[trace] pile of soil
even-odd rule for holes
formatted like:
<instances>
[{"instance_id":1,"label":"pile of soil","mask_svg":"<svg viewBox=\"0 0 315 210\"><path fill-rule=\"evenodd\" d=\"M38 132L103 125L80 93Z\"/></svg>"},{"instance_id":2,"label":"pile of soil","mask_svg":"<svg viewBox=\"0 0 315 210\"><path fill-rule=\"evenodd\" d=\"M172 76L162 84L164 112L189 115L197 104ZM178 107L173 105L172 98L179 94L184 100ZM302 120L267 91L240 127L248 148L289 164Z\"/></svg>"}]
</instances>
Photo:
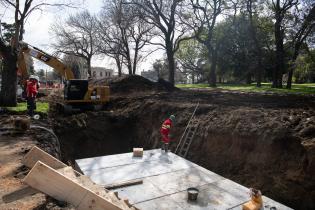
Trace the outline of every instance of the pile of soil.
<instances>
[{"instance_id":1,"label":"pile of soil","mask_svg":"<svg viewBox=\"0 0 315 210\"><path fill-rule=\"evenodd\" d=\"M192 144L187 158L192 161L208 169L248 187L254 187L260 189L263 194L296 209L314 209L315 205L315 147L315 97L233 92L225 91L203 91L183 90L172 92L160 92L148 93L131 97L118 96L111 101L107 111L99 112L89 112L69 117L58 116L55 120L54 128L59 137L64 159L74 161L74 159L119 153L131 151L133 147L144 147L144 149L151 149L159 146L160 138L159 129L163 121L171 114L176 114L176 121L173 131L173 143L170 147L174 150L197 103L201 103L195 115L200 120L201 124Z\"/></svg>"},{"instance_id":2,"label":"pile of soil","mask_svg":"<svg viewBox=\"0 0 315 210\"><path fill-rule=\"evenodd\" d=\"M90 81L90 83L97 85L106 85L110 86L110 89L112 93L129 93L135 92L156 91L173 91L178 90L178 89L168 82L162 79L159 79L158 82L153 82L141 76L137 75L125 75L120 77L106 78L108 79L94 80Z\"/></svg>"}]
</instances>

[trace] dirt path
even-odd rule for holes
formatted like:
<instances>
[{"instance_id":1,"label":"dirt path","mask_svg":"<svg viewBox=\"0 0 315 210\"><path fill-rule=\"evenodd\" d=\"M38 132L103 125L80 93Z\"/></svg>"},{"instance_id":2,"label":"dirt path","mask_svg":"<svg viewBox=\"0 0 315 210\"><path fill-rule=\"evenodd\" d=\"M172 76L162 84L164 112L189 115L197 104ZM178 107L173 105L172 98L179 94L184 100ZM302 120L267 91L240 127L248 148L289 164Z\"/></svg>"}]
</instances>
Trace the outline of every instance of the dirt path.
<instances>
[{"instance_id":1,"label":"dirt path","mask_svg":"<svg viewBox=\"0 0 315 210\"><path fill-rule=\"evenodd\" d=\"M42 204L45 200L45 196L41 193L37 193L29 189L23 184L21 180L25 175L28 170L22 166L21 161L26 151L28 151L32 146L36 145L36 141L33 140L26 136L1 136L0 147L0 197L2 198L0 201L0 209L32 209Z\"/></svg>"}]
</instances>

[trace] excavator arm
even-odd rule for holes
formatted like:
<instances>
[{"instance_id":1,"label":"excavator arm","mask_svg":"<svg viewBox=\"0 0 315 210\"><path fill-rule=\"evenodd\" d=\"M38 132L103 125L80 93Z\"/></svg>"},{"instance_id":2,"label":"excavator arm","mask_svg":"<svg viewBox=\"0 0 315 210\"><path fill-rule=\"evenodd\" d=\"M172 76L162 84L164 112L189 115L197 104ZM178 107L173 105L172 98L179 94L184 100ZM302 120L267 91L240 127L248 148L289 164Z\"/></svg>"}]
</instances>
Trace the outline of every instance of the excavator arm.
<instances>
[{"instance_id":1,"label":"excavator arm","mask_svg":"<svg viewBox=\"0 0 315 210\"><path fill-rule=\"evenodd\" d=\"M64 64L57 58L46 53L39 49L35 47L31 47L31 46L24 42L22 42L18 57L18 65L21 76L24 79L28 78L28 75L25 61L24 54L27 54L51 67L60 75L67 80L69 80L74 79L74 75L71 69Z\"/></svg>"}]
</instances>

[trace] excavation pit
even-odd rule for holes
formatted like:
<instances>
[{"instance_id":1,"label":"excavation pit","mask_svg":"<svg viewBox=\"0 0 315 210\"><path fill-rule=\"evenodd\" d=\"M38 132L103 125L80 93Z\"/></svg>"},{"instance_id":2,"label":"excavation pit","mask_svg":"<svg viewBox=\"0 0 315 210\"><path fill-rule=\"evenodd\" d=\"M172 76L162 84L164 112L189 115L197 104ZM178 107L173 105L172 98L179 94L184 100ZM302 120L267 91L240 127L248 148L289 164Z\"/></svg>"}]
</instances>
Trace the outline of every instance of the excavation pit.
<instances>
[{"instance_id":1,"label":"excavation pit","mask_svg":"<svg viewBox=\"0 0 315 210\"><path fill-rule=\"evenodd\" d=\"M267 94L261 94L214 91L187 91L182 90L173 92L149 92L130 94L113 94L105 112L88 112L66 117L54 116L54 129L60 140L63 161L74 164L75 160L99 156L113 155L129 152L135 147L140 147L146 150L159 148L161 139L159 131L162 122L171 114L176 114L176 121L172 134L173 138L169 149L174 152L188 121L198 102L201 102L195 116L200 120L200 125L189 150L186 159L195 163L207 169L247 187L253 187L261 190L263 194L288 206L295 209L314 209L315 159L314 153L315 101L311 97L289 96L275 96Z\"/></svg>"}]
</instances>

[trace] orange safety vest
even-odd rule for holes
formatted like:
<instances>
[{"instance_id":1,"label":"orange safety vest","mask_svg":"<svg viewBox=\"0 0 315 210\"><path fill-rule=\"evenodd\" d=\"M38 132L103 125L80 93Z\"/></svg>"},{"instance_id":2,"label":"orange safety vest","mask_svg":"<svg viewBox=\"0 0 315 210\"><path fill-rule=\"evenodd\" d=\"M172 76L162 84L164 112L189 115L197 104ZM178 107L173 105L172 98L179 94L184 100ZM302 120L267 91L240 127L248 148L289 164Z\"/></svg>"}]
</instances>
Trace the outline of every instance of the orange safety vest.
<instances>
[{"instance_id":1,"label":"orange safety vest","mask_svg":"<svg viewBox=\"0 0 315 210\"><path fill-rule=\"evenodd\" d=\"M168 135L170 131L170 129L172 126L172 121L169 119L168 119L164 121L162 125L161 130L160 129L161 134L166 135Z\"/></svg>"}]
</instances>

